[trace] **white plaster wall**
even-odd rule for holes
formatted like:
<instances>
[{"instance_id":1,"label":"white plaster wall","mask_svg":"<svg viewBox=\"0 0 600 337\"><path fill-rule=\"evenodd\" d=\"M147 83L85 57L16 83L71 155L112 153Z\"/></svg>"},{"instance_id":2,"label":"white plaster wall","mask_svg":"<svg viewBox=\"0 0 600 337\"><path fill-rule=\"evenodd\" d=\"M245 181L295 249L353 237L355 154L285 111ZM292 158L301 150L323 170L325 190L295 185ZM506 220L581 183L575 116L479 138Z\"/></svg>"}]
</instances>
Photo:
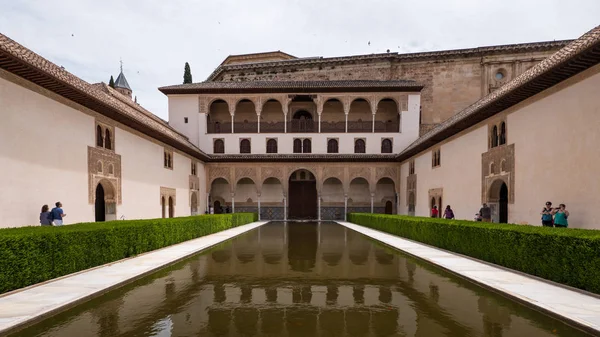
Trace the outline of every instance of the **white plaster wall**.
<instances>
[{"instance_id":1,"label":"white plaster wall","mask_svg":"<svg viewBox=\"0 0 600 337\"><path fill-rule=\"evenodd\" d=\"M12 227L28 225L39 225L39 214L43 204L47 204L52 208L55 201L62 201L66 215L65 224L95 220L93 206L88 203L87 145L94 146L94 121L92 117L4 79L0 77L0 112L2 119L0 126L0 210L0 227Z\"/></svg>"},{"instance_id":2,"label":"white plaster wall","mask_svg":"<svg viewBox=\"0 0 600 337\"><path fill-rule=\"evenodd\" d=\"M199 130L206 130L205 129L200 129L199 120L199 100L197 95L168 95L169 117L169 125L176 129L178 131L188 137L191 143L197 145L199 141ZM185 123L185 117L188 117L188 123Z\"/></svg>"},{"instance_id":3,"label":"white plaster wall","mask_svg":"<svg viewBox=\"0 0 600 337\"><path fill-rule=\"evenodd\" d=\"M189 176L191 172L191 159L174 151L173 160L173 170L164 168L164 146L160 145L116 127L116 152L121 155L122 175L122 205L117 205L117 218L123 216L127 219L150 218L161 218L160 186L176 189L176 195L175 216L185 216L190 215L189 192Z\"/></svg>"},{"instance_id":4,"label":"white plaster wall","mask_svg":"<svg viewBox=\"0 0 600 337\"><path fill-rule=\"evenodd\" d=\"M507 144L515 143L515 204L509 210L509 220L515 222L524 222L539 225L541 221L539 214L546 200L551 200L556 207L560 203L565 203L570 212L569 223L570 227L588 228L600 228L600 221L597 210L600 200L600 180L598 176L600 169L600 101L598 96L600 85L600 65L579 75L580 81L574 79L549 91L544 97L521 107L507 117Z\"/></svg>"}]
</instances>

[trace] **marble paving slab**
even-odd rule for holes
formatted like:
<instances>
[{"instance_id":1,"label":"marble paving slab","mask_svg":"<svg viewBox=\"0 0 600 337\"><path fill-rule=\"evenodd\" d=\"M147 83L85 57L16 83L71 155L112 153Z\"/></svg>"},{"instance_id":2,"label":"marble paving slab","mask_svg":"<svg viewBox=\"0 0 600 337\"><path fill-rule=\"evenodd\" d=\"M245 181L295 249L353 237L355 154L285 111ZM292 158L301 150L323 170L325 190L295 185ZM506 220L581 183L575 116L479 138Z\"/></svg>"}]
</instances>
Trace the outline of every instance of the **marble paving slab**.
<instances>
[{"instance_id":1,"label":"marble paving slab","mask_svg":"<svg viewBox=\"0 0 600 337\"><path fill-rule=\"evenodd\" d=\"M516 298L533 306L577 324L589 331L594 331L600 334L600 298L576 291L532 277L528 277L520 273L514 272L472 259L468 258L426 245L362 226L347 222L337 221L341 225L375 239L400 250L446 269L461 276L494 289L511 297Z\"/></svg>"},{"instance_id":2,"label":"marble paving slab","mask_svg":"<svg viewBox=\"0 0 600 337\"><path fill-rule=\"evenodd\" d=\"M41 317L60 312L65 308L103 293L109 289L115 288L129 281L151 273L156 270L222 242L266 224L268 221L260 221L237 227L139 255L135 257L114 262L88 270L45 282L25 289L0 296L0 334L37 320Z\"/></svg>"}]
</instances>

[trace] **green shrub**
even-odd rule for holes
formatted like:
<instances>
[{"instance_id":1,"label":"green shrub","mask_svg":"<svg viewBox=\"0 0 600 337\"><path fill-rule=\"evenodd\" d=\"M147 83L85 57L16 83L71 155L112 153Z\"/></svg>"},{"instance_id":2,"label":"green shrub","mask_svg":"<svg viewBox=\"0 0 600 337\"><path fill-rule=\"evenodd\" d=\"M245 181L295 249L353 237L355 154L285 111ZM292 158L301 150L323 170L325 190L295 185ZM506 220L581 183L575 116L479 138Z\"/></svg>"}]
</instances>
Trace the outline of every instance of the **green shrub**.
<instances>
[{"instance_id":1,"label":"green shrub","mask_svg":"<svg viewBox=\"0 0 600 337\"><path fill-rule=\"evenodd\" d=\"M350 222L458 253L567 285L600 294L600 231L592 230L555 228L505 224L495 224L469 221L437 219L407 216L353 213L347 218Z\"/></svg>"},{"instance_id":2,"label":"green shrub","mask_svg":"<svg viewBox=\"0 0 600 337\"><path fill-rule=\"evenodd\" d=\"M16 289L125 258L249 223L257 220L257 215L252 213L235 213L237 214L205 215L164 219L133 220L96 223L86 223L57 227L48 227L44 226L0 229L0 293Z\"/></svg>"}]
</instances>

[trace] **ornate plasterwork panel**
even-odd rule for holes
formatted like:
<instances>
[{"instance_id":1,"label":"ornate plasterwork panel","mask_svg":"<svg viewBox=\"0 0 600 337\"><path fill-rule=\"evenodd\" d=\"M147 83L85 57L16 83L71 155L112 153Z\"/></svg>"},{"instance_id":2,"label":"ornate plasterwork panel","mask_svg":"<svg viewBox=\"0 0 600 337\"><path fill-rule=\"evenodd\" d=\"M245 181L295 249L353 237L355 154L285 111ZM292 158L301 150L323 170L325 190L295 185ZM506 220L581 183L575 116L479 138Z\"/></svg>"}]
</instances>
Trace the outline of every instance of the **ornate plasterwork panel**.
<instances>
[{"instance_id":1,"label":"ornate plasterwork panel","mask_svg":"<svg viewBox=\"0 0 600 337\"><path fill-rule=\"evenodd\" d=\"M409 203L410 195L413 194L415 202L415 206L416 205L417 195L417 176L416 174L412 174L407 176L407 180L406 187L407 187L406 204L408 207Z\"/></svg>"},{"instance_id":2,"label":"ornate plasterwork panel","mask_svg":"<svg viewBox=\"0 0 600 337\"><path fill-rule=\"evenodd\" d=\"M367 167L351 167L353 168L349 168L349 175L348 180L349 184L354 178L361 177L365 179L370 183L372 182L371 175L371 168Z\"/></svg>"},{"instance_id":3,"label":"ornate plasterwork panel","mask_svg":"<svg viewBox=\"0 0 600 337\"><path fill-rule=\"evenodd\" d=\"M514 198L515 164L514 166L515 151L514 144L503 145L492 148L482 154L482 202L496 202L497 196L491 195L491 191L495 193L498 191L492 191L495 182L500 181L505 183L508 188L508 204L514 204Z\"/></svg>"},{"instance_id":4,"label":"ornate plasterwork panel","mask_svg":"<svg viewBox=\"0 0 600 337\"><path fill-rule=\"evenodd\" d=\"M284 176L284 172L282 168L280 167L261 167L260 172L261 170L261 183L265 181L267 179L273 177L273 178L277 178L282 184L285 179Z\"/></svg>"},{"instance_id":5,"label":"ornate plasterwork panel","mask_svg":"<svg viewBox=\"0 0 600 337\"><path fill-rule=\"evenodd\" d=\"M235 183L235 181L233 182L232 183L231 170L229 167L209 166L211 167L208 167L209 177L209 185L211 185L214 180L218 178L223 178L227 180L230 184Z\"/></svg>"},{"instance_id":6,"label":"ornate plasterwork panel","mask_svg":"<svg viewBox=\"0 0 600 337\"><path fill-rule=\"evenodd\" d=\"M247 166L245 167L236 167L235 170L235 181L236 185L237 183L240 179L246 178L250 178L255 184L259 184L262 182L258 181L258 177L257 168L252 166Z\"/></svg>"},{"instance_id":7,"label":"ornate plasterwork panel","mask_svg":"<svg viewBox=\"0 0 600 337\"><path fill-rule=\"evenodd\" d=\"M108 203L115 202L113 203L122 204L121 193L121 156L112 151L101 148L92 147L88 146L88 201L91 205L95 203L96 187L101 182L105 190L105 198Z\"/></svg>"},{"instance_id":8,"label":"ornate plasterwork panel","mask_svg":"<svg viewBox=\"0 0 600 337\"><path fill-rule=\"evenodd\" d=\"M165 204L168 205L168 201L170 196L173 200L173 204L175 207L176 203L176 189L174 188L162 187L161 185L160 190L160 195L159 204L163 205L162 204L162 199L164 196Z\"/></svg>"},{"instance_id":9,"label":"ornate plasterwork panel","mask_svg":"<svg viewBox=\"0 0 600 337\"><path fill-rule=\"evenodd\" d=\"M323 179L322 177L323 182L329 178L334 177L338 179L342 182L345 180L344 177L344 167L337 167L327 166L323 168Z\"/></svg>"},{"instance_id":10,"label":"ornate plasterwork panel","mask_svg":"<svg viewBox=\"0 0 600 337\"><path fill-rule=\"evenodd\" d=\"M189 177L189 189L192 190L199 190L200 182L199 176L191 175Z\"/></svg>"},{"instance_id":11,"label":"ornate plasterwork panel","mask_svg":"<svg viewBox=\"0 0 600 337\"><path fill-rule=\"evenodd\" d=\"M376 170L375 180L377 183L380 179L385 178L389 178L393 181L395 182L397 177L398 172L398 168L396 167L377 167Z\"/></svg>"}]
</instances>

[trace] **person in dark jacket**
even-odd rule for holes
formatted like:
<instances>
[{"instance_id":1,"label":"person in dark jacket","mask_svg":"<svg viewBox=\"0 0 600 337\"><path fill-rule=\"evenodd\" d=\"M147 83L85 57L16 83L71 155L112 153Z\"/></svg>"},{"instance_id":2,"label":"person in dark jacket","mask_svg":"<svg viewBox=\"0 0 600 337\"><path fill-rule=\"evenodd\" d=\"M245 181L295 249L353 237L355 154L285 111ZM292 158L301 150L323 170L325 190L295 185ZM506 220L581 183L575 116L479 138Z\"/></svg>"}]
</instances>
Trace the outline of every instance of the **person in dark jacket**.
<instances>
[{"instance_id":1,"label":"person in dark jacket","mask_svg":"<svg viewBox=\"0 0 600 337\"><path fill-rule=\"evenodd\" d=\"M479 213L481 217L483 222L491 222L491 210L489 206L485 203L484 203L481 208Z\"/></svg>"},{"instance_id":2,"label":"person in dark jacket","mask_svg":"<svg viewBox=\"0 0 600 337\"><path fill-rule=\"evenodd\" d=\"M51 213L49 210L49 206L47 205L43 205L41 211L39 219L42 226L52 226Z\"/></svg>"},{"instance_id":3,"label":"person in dark jacket","mask_svg":"<svg viewBox=\"0 0 600 337\"><path fill-rule=\"evenodd\" d=\"M447 219L454 219L455 217L450 205L447 205L447 206L444 212L444 218Z\"/></svg>"}]
</instances>

